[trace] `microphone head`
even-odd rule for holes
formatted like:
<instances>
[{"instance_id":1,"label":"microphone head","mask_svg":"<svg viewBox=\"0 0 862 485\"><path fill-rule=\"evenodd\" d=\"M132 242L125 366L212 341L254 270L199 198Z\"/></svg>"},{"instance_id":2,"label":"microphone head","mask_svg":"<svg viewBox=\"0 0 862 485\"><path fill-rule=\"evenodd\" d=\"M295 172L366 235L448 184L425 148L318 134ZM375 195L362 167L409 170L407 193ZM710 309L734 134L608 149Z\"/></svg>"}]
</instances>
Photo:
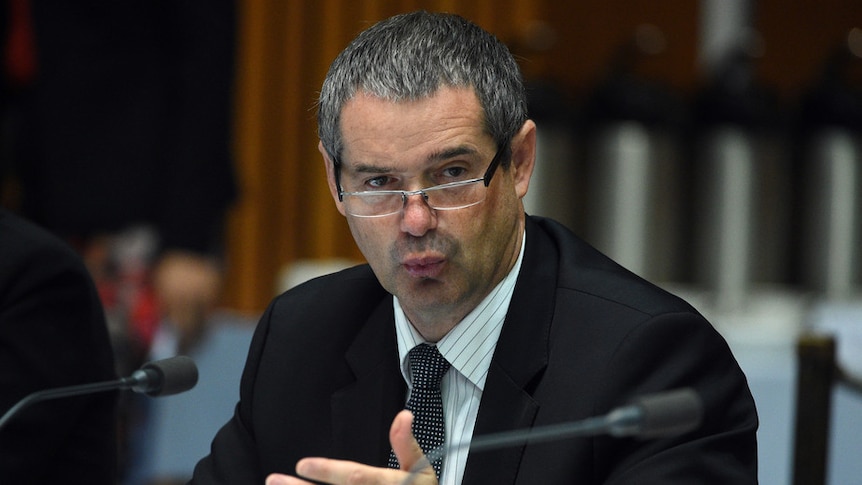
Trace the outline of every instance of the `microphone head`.
<instances>
[{"instance_id":1,"label":"microphone head","mask_svg":"<svg viewBox=\"0 0 862 485\"><path fill-rule=\"evenodd\" d=\"M699 395L692 388L684 388L645 396L635 399L634 404L642 410L642 418L641 425L636 435L645 439L676 435L691 431L700 426L703 416L703 404Z\"/></svg>"},{"instance_id":2,"label":"microphone head","mask_svg":"<svg viewBox=\"0 0 862 485\"><path fill-rule=\"evenodd\" d=\"M198 380L198 368L192 359L186 356L176 356L169 358L147 363L141 369L147 376L147 385L141 390L150 396L166 396L181 393L191 389L195 386Z\"/></svg>"}]
</instances>

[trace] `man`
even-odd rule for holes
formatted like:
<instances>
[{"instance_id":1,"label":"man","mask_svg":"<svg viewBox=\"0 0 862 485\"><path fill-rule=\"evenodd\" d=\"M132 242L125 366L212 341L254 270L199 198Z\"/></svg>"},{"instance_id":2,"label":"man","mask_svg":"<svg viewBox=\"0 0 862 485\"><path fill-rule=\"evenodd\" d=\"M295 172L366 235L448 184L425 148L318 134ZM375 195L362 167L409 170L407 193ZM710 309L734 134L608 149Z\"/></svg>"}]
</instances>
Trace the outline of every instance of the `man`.
<instances>
[{"instance_id":1,"label":"man","mask_svg":"<svg viewBox=\"0 0 862 485\"><path fill-rule=\"evenodd\" d=\"M198 464L193 483L258 483L266 477L268 484L310 483L289 474L324 483L437 483L458 484L617 483L756 483L756 414L746 381L723 339L691 306L624 270L553 221L526 216L521 201L527 191L535 160L536 126L527 117L520 71L507 49L492 36L459 17L418 12L384 20L363 33L333 62L322 89L319 106L320 144L332 196L369 264L311 281L278 297L263 316L251 347L235 417L216 435L211 454ZM695 388L705 403L704 421L697 430L675 437L652 440L600 437L522 444L473 454L466 443L479 435L569 422L604 413L636 396L679 387ZM445 432L427 433L422 406L398 413L426 375L411 370L413 347L426 342L437 348L449 366L441 381ZM413 438L443 435L449 447L441 461Z\"/></svg>"},{"instance_id":2,"label":"man","mask_svg":"<svg viewBox=\"0 0 862 485\"><path fill-rule=\"evenodd\" d=\"M48 232L4 210L0 210L0 388L0 414L5 413L24 397L39 390L115 379L113 356L104 315L94 286L84 265L74 251ZM80 483L112 485L117 481L116 393L106 392L89 396L73 397L33 404L11 417L0 431L0 484L39 484L70 481Z\"/></svg>"}]
</instances>

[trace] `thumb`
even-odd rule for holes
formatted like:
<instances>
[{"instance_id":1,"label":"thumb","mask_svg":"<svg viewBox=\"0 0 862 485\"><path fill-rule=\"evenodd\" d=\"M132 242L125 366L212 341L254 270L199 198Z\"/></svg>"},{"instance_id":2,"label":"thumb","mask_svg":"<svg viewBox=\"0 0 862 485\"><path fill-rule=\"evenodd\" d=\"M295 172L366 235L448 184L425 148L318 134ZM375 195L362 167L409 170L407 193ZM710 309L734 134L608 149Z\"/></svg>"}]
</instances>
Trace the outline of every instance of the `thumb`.
<instances>
[{"instance_id":1,"label":"thumb","mask_svg":"<svg viewBox=\"0 0 862 485\"><path fill-rule=\"evenodd\" d=\"M395 454L403 471L409 471L414 472L418 475L429 475L436 478L435 473L429 462L415 438L412 432L413 414L407 410L402 410L395 418L390 429L390 443Z\"/></svg>"}]
</instances>

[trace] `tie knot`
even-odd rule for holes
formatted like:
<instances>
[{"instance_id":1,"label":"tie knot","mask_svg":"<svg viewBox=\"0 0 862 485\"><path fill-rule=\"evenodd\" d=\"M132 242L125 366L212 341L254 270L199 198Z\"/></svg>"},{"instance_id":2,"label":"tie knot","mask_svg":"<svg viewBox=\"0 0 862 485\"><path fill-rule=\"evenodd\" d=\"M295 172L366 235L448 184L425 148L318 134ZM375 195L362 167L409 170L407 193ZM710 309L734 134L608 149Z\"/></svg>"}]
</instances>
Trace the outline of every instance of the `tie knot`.
<instances>
[{"instance_id":1,"label":"tie knot","mask_svg":"<svg viewBox=\"0 0 862 485\"><path fill-rule=\"evenodd\" d=\"M449 368L450 364L440 353L436 346L425 344L420 344L409 351L408 358L413 386L419 388L439 388L443 376Z\"/></svg>"}]
</instances>

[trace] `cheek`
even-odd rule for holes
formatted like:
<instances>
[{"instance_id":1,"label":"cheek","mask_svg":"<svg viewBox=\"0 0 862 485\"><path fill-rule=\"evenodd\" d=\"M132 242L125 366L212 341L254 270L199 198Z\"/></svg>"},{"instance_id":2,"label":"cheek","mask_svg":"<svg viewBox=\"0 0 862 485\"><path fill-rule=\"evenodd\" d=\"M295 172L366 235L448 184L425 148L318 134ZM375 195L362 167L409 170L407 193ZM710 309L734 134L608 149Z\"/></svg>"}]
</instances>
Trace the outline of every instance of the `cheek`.
<instances>
[{"instance_id":1,"label":"cheek","mask_svg":"<svg viewBox=\"0 0 862 485\"><path fill-rule=\"evenodd\" d=\"M487 234L489 239L492 234L496 236L499 235L500 231L514 223L520 205L519 200L511 186L507 186L502 189L489 192L483 212L480 217L482 226L481 231ZM491 245L495 241L486 241Z\"/></svg>"},{"instance_id":2,"label":"cheek","mask_svg":"<svg viewBox=\"0 0 862 485\"><path fill-rule=\"evenodd\" d=\"M488 199L489 204L485 208L485 212L477 218L473 230L473 235L476 239L476 245L480 248L481 254L476 255L484 260L495 260L499 259L513 235L517 232L517 228L520 210L520 203L513 191L504 193L498 193Z\"/></svg>"},{"instance_id":3,"label":"cheek","mask_svg":"<svg viewBox=\"0 0 862 485\"><path fill-rule=\"evenodd\" d=\"M353 237L358 246L364 251L364 246L366 246L368 242L367 239L368 231L362 223L358 223L353 219L348 216L347 220L348 222L348 226Z\"/></svg>"},{"instance_id":4,"label":"cheek","mask_svg":"<svg viewBox=\"0 0 862 485\"><path fill-rule=\"evenodd\" d=\"M501 222L499 218L499 207L494 204L488 204L479 211L469 214L463 214L467 217L460 218L456 226L451 226L447 232L450 237L457 240L460 249L462 253L461 257L467 260L462 263L471 266L484 266L489 258L493 258L501 233ZM446 227L441 230L446 231Z\"/></svg>"},{"instance_id":5,"label":"cheek","mask_svg":"<svg viewBox=\"0 0 862 485\"><path fill-rule=\"evenodd\" d=\"M383 227L378 227L374 220L357 220L348 217L348 225L352 235L358 247L368 262L373 265L379 262L383 254L385 254L389 245L386 239L387 230Z\"/></svg>"}]
</instances>

